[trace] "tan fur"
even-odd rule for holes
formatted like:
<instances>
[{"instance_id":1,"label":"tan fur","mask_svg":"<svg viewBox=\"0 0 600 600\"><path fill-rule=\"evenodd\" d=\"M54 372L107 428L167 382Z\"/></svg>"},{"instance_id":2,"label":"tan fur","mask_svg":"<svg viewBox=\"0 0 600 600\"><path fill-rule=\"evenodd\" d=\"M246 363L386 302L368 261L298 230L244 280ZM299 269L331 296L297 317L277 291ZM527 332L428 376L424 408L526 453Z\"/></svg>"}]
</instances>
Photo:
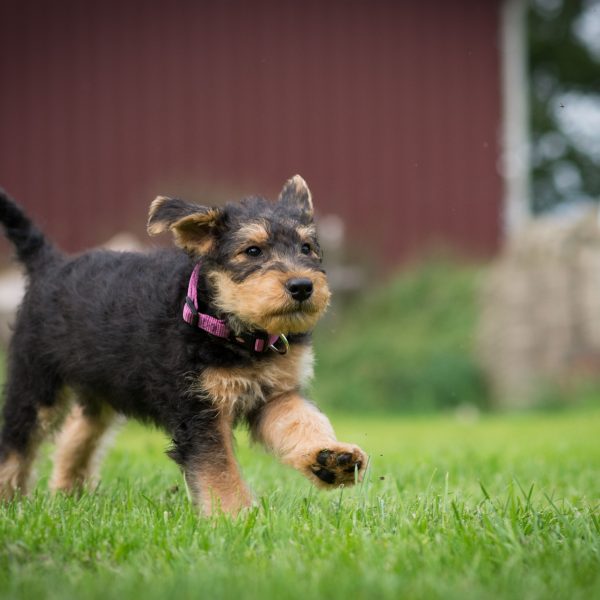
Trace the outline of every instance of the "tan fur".
<instances>
[{"instance_id":1,"label":"tan fur","mask_svg":"<svg viewBox=\"0 0 600 600\"><path fill-rule=\"evenodd\" d=\"M215 304L223 312L234 315L240 320L240 330L245 328L258 329L286 334L301 333L311 330L327 308L331 294L324 274L310 270L299 270L286 272L275 271L259 272L251 275L240 283L234 282L226 273L217 271L208 274L216 290ZM292 278L310 278L313 282L314 290L310 299L302 304L302 310L297 310L296 303L292 301L285 287L286 281Z\"/></svg>"},{"instance_id":2,"label":"tan fur","mask_svg":"<svg viewBox=\"0 0 600 600\"><path fill-rule=\"evenodd\" d=\"M324 449L339 454L350 453L354 461L361 460L363 470L367 462L367 457L358 446L338 442L333 429L327 417L312 404L301 397L297 393L293 392L275 399L265 405L261 413L260 419L253 432L254 438L261 442L283 462L299 471L320 487L330 487L313 474L318 468L317 457ZM354 480L354 474L335 469L339 484L351 484Z\"/></svg>"},{"instance_id":3,"label":"tan fur","mask_svg":"<svg viewBox=\"0 0 600 600\"><path fill-rule=\"evenodd\" d=\"M232 262L239 263L243 263L250 259L245 253L246 249L251 246L257 246L262 249L268 242L269 235L264 226L258 223L251 223L240 228L235 234L236 239L239 239L238 253L231 257Z\"/></svg>"},{"instance_id":4,"label":"tan fur","mask_svg":"<svg viewBox=\"0 0 600 600\"><path fill-rule=\"evenodd\" d=\"M247 244L251 244L253 243L257 245L266 244L268 240L269 236L268 232L264 226L259 223L250 223L239 228L235 233L235 237L243 240L244 248Z\"/></svg>"},{"instance_id":5,"label":"tan fur","mask_svg":"<svg viewBox=\"0 0 600 600\"><path fill-rule=\"evenodd\" d=\"M309 214L312 214L314 211L311 193L305 180L301 176L297 174L286 182L280 194L279 199L280 201L286 194L291 193L296 196L300 196L305 195L309 209Z\"/></svg>"},{"instance_id":6,"label":"tan fur","mask_svg":"<svg viewBox=\"0 0 600 600\"><path fill-rule=\"evenodd\" d=\"M170 198L162 196L157 196L150 206L148 222L147 229L148 234L152 236L160 234L168 229L168 223L162 221L158 221L151 223L152 219L155 214L165 201L170 200Z\"/></svg>"},{"instance_id":7,"label":"tan fur","mask_svg":"<svg viewBox=\"0 0 600 600\"><path fill-rule=\"evenodd\" d=\"M27 487L30 474L31 461L31 457L27 455L21 455L15 452L11 452L0 465L0 500L11 500L17 492L24 494L27 492Z\"/></svg>"},{"instance_id":8,"label":"tan fur","mask_svg":"<svg viewBox=\"0 0 600 600\"><path fill-rule=\"evenodd\" d=\"M210 234L210 230L220 213L219 209L215 208L189 215L180 219L174 223L169 223L166 221L156 221L152 222L154 216L161 206L171 198L159 196L150 204L147 232L152 236L157 235L168 230L172 231L176 245L188 251L199 253L204 253L208 251L214 242Z\"/></svg>"},{"instance_id":9,"label":"tan fur","mask_svg":"<svg viewBox=\"0 0 600 600\"><path fill-rule=\"evenodd\" d=\"M70 399L68 390L63 389L59 394L55 403L52 407L38 407L36 428L28 447L23 454L15 452L10 453L0 465L0 500L6 500L11 498L18 492L24 495L28 492L28 487L32 478L32 466L41 443L45 437L53 432L63 419Z\"/></svg>"},{"instance_id":10,"label":"tan fur","mask_svg":"<svg viewBox=\"0 0 600 600\"><path fill-rule=\"evenodd\" d=\"M58 393L55 403L52 407L40 407L38 410L38 425L37 438L40 443L45 436L51 435L55 433L57 429L61 426L68 412L72 402L72 391L67 387L63 387Z\"/></svg>"},{"instance_id":11,"label":"tan fur","mask_svg":"<svg viewBox=\"0 0 600 600\"><path fill-rule=\"evenodd\" d=\"M274 356L268 364L234 369L228 368L209 368L204 371L200 384L202 389L209 393L215 402L215 407L225 415L234 415L239 408L246 411L256 407L268 400L267 394L271 397L277 396L297 390L307 383L312 376L313 368L313 355L311 347L292 346L287 354Z\"/></svg>"},{"instance_id":12,"label":"tan fur","mask_svg":"<svg viewBox=\"0 0 600 600\"><path fill-rule=\"evenodd\" d=\"M316 229L314 225L308 226L301 226L296 229L299 235L302 240L310 241L316 234Z\"/></svg>"},{"instance_id":13,"label":"tan fur","mask_svg":"<svg viewBox=\"0 0 600 600\"><path fill-rule=\"evenodd\" d=\"M187 251L198 253L207 253L215 242L210 232L214 224L220 213L219 209L209 209L211 210L190 215L183 218L177 221L170 226L170 230L173 231L175 244Z\"/></svg>"},{"instance_id":14,"label":"tan fur","mask_svg":"<svg viewBox=\"0 0 600 600\"><path fill-rule=\"evenodd\" d=\"M81 489L85 483L96 484L95 477L101 455L101 451L107 430L116 419L116 415L112 409L105 406L100 414L92 416L86 415L81 406L76 404L69 415L58 437L54 468L50 484L51 490L72 491Z\"/></svg>"},{"instance_id":15,"label":"tan fur","mask_svg":"<svg viewBox=\"0 0 600 600\"><path fill-rule=\"evenodd\" d=\"M200 462L185 473L186 483L194 501L206 516L221 511L230 514L236 514L244 508L251 506L252 502L252 495L242 478L233 450L232 418L227 415L221 415L219 426L219 433L223 438L223 449L219 455L211 455L210 460Z\"/></svg>"}]
</instances>

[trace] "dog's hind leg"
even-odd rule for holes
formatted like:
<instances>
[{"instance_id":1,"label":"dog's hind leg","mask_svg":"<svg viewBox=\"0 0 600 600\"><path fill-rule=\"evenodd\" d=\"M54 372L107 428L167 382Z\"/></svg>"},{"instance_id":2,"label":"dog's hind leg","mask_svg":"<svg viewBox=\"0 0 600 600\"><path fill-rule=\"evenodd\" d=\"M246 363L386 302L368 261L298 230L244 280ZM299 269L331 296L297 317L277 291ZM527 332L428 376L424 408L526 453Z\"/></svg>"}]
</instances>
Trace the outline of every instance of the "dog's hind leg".
<instances>
[{"instance_id":1,"label":"dog's hind leg","mask_svg":"<svg viewBox=\"0 0 600 600\"><path fill-rule=\"evenodd\" d=\"M107 405L83 404L75 403L62 428L57 437L57 445L54 461L54 468L50 483L50 487L53 491L80 492L86 484L92 487L97 484L97 477L101 459L109 441L111 426L119 419L114 410Z\"/></svg>"},{"instance_id":2,"label":"dog's hind leg","mask_svg":"<svg viewBox=\"0 0 600 600\"><path fill-rule=\"evenodd\" d=\"M30 355L24 359L13 355L9 362L3 412L4 419L0 441L0 500L9 500L17 493L26 494L33 462L40 444L46 434L54 428L64 413L65 397L61 392L61 382L55 372L40 365Z\"/></svg>"}]
</instances>

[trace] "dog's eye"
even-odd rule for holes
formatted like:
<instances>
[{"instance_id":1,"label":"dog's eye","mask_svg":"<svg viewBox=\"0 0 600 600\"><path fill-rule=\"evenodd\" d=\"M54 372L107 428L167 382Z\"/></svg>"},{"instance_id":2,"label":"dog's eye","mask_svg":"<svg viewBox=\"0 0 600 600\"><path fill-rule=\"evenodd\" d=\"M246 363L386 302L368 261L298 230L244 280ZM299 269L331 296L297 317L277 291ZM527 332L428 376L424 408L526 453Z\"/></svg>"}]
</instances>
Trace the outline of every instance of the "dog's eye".
<instances>
[{"instance_id":1,"label":"dog's eye","mask_svg":"<svg viewBox=\"0 0 600 600\"><path fill-rule=\"evenodd\" d=\"M245 251L245 255L246 254L251 257L256 257L260 256L262 253L262 249L256 246L250 246L252 247L248 247Z\"/></svg>"},{"instance_id":2,"label":"dog's eye","mask_svg":"<svg viewBox=\"0 0 600 600\"><path fill-rule=\"evenodd\" d=\"M305 243L301 245L301 253L305 255L309 255L311 253L312 249L310 245L311 244Z\"/></svg>"}]
</instances>

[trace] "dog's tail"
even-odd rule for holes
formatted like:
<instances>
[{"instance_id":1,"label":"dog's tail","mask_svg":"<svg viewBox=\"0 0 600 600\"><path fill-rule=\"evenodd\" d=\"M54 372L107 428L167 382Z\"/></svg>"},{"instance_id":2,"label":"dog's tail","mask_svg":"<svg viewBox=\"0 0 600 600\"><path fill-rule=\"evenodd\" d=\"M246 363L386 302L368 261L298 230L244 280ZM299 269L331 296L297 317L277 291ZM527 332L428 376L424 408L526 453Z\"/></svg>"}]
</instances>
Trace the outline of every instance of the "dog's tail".
<instances>
[{"instance_id":1,"label":"dog's tail","mask_svg":"<svg viewBox=\"0 0 600 600\"><path fill-rule=\"evenodd\" d=\"M23 263L29 273L58 255L54 247L28 217L20 206L0 187L0 223L4 226L6 235L15 247L18 260Z\"/></svg>"}]
</instances>

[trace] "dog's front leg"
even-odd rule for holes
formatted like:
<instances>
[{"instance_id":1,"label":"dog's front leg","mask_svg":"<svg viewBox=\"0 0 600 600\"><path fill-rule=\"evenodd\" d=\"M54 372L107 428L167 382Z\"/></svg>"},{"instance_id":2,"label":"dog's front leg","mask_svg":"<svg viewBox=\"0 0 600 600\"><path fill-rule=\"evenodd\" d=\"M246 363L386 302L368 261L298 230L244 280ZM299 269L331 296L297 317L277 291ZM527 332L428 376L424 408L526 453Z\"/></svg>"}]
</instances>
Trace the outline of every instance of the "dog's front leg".
<instances>
[{"instance_id":1,"label":"dog's front leg","mask_svg":"<svg viewBox=\"0 0 600 600\"><path fill-rule=\"evenodd\" d=\"M252 429L254 437L261 442L285 464L292 466L321 487L331 488L341 485L352 485L356 479L361 480L367 464L367 456L358 446L339 442L327 417L311 403L295 393L290 393L267 402L252 421Z\"/></svg>"},{"instance_id":2,"label":"dog's front leg","mask_svg":"<svg viewBox=\"0 0 600 600\"><path fill-rule=\"evenodd\" d=\"M252 504L252 496L242 477L233 449L232 421L229 416L217 413L206 417L197 418L182 423L175 437L175 447L170 455L182 466L186 483L193 502L198 506L206 516L220 511L234 515Z\"/></svg>"}]
</instances>

